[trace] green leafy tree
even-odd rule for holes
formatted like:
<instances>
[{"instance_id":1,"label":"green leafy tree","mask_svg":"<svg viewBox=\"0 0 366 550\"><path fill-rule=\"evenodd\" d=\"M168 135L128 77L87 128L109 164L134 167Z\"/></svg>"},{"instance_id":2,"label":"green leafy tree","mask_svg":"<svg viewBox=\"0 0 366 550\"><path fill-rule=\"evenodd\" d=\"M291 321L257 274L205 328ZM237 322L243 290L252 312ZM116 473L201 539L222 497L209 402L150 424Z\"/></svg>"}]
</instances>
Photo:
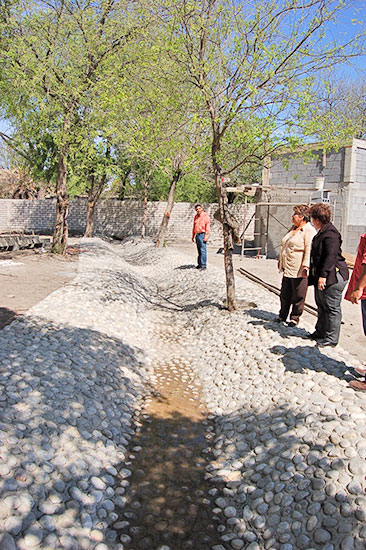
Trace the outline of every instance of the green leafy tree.
<instances>
[{"instance_id":1,"label":"green leafy tree","mask_svg":"<svg viewBox=\"0 0 366 550\"><path fill-rule=\"evenodd\" d=\"M55 154L55 150L52 138L49 134L29 136L26 142L22 135L13 128L11 136L0 131L0 137L3 143L4 159L6 166L10 168L18 174L19 185L13 193L12 198L42 197L46 194L52 194L52 187L55 180L56 171Z\"/></svg>"},{"instance_id":2,"label":"green leafy tree","mask_svg":"<svg viewBox=\"0 0 366 550\"><path fill-rule=\"evenodd\" d=\"M130 189L142 193L144 204L146 209L148 195L158 199L167 198L167 205L156 240L158 247L163 241L166 230L174 203L175 191L184 177L199 171L199 154L202 131L200 126L191 115L190 104L192 91L190 85L182 82L180 88L175 85L180 79L180 68L171 57L167 43L169 38L166 33L167 29L152 5L151 20L155 22L149 29L143 44L139 43L139 61L129 68L129 86L120 87L118 71L115 77L114 88L117 92L112 96L108 92L104 96L103 110L110 114L110 130L114 144L132 158L129 175ZM137 166L142 170L141 177L138 173Z\"/></svg>"},{"instance_id":3,"label":"green leafy tree","mask_svg":"<svg viewBox=\"0 0 366 550\"><path fill-rule=\"evenodd\" d=\"M94 221L96 204L106 187L109 180L113 174L116 163L111 151L111 145L107 140L103 140L90 137L89 141L86 139L82 140L82 147L74 151L70 158L70 168L69 187L71 195L82 194L86 194L88 198L86 222L84 237L92 237L94 232Z\"/></svg>"},{"instance_id":4,"label":"green leafy tree","mask_svg":"<svg viewBox=\"0 0 366 550\"><path fill-rule=\"evenodd\" d=\"M342 14L343 2L322 0L293 0L237 2L222 0L205 0L199 3L187 0L169 5L166 10L166 19L172 38L171 54L182 71L181 81L190 83L194 92L193 97L198 97L195 116L205 122L209 137L212 168L223 225L228 310L236 310L235 285L229 237L230 228L225 216L227 198L222 180L247 164L254 162L261 163L267 156L285 145L294 147L301 143L308 107L312 100L314 82L322 70L343 60L359 51L356 39L352 38L344 43L327 43L326 27Z\"/></svg>"},{"instance_id":5,"label":"green leafy tree","mask_svg":"<svg viewBox=\"0 0 366 550\"><path fill-rule=\"evenodd\" d=\"M137 3L133 7L130 2L119 0L98 0L92 3L87 0L30 0L6 4L6 17L2 17L1 32L3 51L1 89L4 109L7 115L24 134L31 127L36 135L49 132L57 149L56 205L56 222L53 237L52 251L65 254L68 233L67 220L68 203L67 174L70 151L78 141L84 123L82 116L87 105L95 117L102 88L109 81L111 68L118 60L119 70L128 63L128 52L130 40L148 25Z\"/></svg>"}]
</instances>

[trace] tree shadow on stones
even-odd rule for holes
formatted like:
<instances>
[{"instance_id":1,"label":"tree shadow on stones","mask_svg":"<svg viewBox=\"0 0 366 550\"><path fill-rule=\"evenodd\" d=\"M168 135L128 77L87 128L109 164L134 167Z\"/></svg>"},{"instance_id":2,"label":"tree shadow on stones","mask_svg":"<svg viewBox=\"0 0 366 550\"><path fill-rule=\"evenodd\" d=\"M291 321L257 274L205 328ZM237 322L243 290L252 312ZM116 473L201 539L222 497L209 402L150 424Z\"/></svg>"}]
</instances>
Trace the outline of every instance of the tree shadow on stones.
<instances>
[{"instance_id":1,"label":"tree shadow on stones","mask_svg":"<svg viewBox=\"0 0 366 550\"><path fill-rule=\"evenodd\" d=\"M176 283L171 280L158 284L127 272L117 272L106 269L103 271L104 277L103 285L98 290L98 298L102 303L125 302L131 302L132 300L137 304L149 305L154 309L168 312L189 311L205 307L215 307L221 309L225 309L222 303L216 300L206 299L196 302L186 304L188 294L186 289L181 289ZM89 289L87 282L83 281L74 285L84 288L86 293ZM197 281L194 278L191 282L192 288L196 288Z\"/></svg>"},{"instance_id":2,"label":"tree shadow on stones","mask_svg":"<svg viewBox=\"0 0 366 550\"><path fill-rule=\"evenodd\" d=\"M120 516L114 527L118 530L118 538L123 544L125 550L151 550L165 545L173 550L205 550L221 542L213 519L212 506L208 492L210 486L205 479L205 468L207 461L203 452L207 445L205 438L206 426L176 411L164 417L153 415L143 415L139 424L139 430L132 439L129 446L131 462L126 467L132 470L128 488L122 479L120 487L116 489L116 494L122 494L123 504L118 510Z\"/></svg>"},{"instance_id":3,"label":"tree shadow on stones","mask_svg":"<svg viewBox=\"0 0 366 550\"><path fill-rule=\"evenodd\" d=\"M352 367L348 366L344 361L340 361L323 353L316 346L297 346L290 348L279 345L275 345L270 350L272 353L279 356L282 355L282 360L286 371L297 373L302 373L308 370L325 373L343 380L349 381L354 379Z\"/></svg>"},{"instance_id":4,"label":"tree shadow on stones","mask_svg":"<svg viewBox=\"0 0 366 550\"><path fill-rule=\"evenodd\" d=\"M195 301L194 303L186 303L190 297L190 288L181 288L180 285L169 280L169 281L156 286L156 296L162 300L174 306L177 311L190 311L207 307L214 307L220 309L226 309L224 304L225 298L221 298L214 300L210 298L203 299L199 301ZM189 282L189 286L191 286L193 291L197 289L197 279L193 278ZM205 293L203 289L202 291L203 295Z\"/></svg>"},{"instance_id":5,"label":"tree shadow on stones","mask_svg":"<svg viewBox=\"0 0 366 550\"><path fill-rule=\"evenodd\" d=\"M295 336L300 338L306 339L309 333L306 329L297 326L293 327L278 323L276 321L278 314L259 309L255 309L249 310L245 310L247 314L256 319L256 320L248 322L249 324L261 326L267 330L279 333L283 338L287 338Z\"/></svg>"},{"instance_id":6,"label":"tree shadow on stones","mask_svg":"<svg viewBox=\"0 0 366 550\"><path fill-rule=\"evenodd\" d=\"M148 304L156 309L171 311L175 311L180 308L180 305L173 302L168 297L161 293L159 286L138 276L134 276L127 272L119 273L112 270L105 269L103 272L105 278L103 282L103 286L98 289L99 293L99 300L104 303L115 302L134 302L137 304ZM85 286L85 290L88 290L86 283L82 282L78 286ZM111 285L106 284L109 275L111 278ZM169 305L162 303L162 301L166 301Z\"/></svg>"},{"instance_id":7,"label":"tree shadow on stones","mask_svg":"<svg viewBox=\"0 0 366 550\"><path fill-rule=\"evenodd\" d=\"M133 420L138 399L151 390L145 377L142 351L95 331L57 325L41 319L24 317L0 331L0 344L3 352L0 367L1 400L0 405L1 454L0 465L2 477L0 482L1 498L0 530L8 532L7 540L0 542L25 550L35 546L39 548L89 548L100 539L113 546L116 533L111 527L116 519L113 515L114 485L118 473L117 468L124 459L127 445L134 432Z\"/></svg>"},{"instance_id":8,"label":"tree shadow on stones","mask_svg":"<svg viewBox=\"0 0 366 550\"><path fill-rule=\"evenodd\" d=\"M304 328L281 326L275 322L276 316L269 312L262 310L255 309L249 310L245 313L259 320L249 321L249 324L256 326L261 326L267 330L279 333L284 340L288 339L292 337L302 337L305 341L303 346L298 346L292 347L277 345L272 347L270 351L276 355L283 355L282 360L286 370L292 372L301 374L307 370L312 370L318 372L323 372L343 380L349 381L353 379L355 374L351 365L347 365L344 360L339 360L323 352L315 346L305 344L310 341L305 336L309 334Z\"/></svg>"},{"instance_id":9,"label":"tree shadow on stones","mask_svg":"<svg viewBox=\"0 0 366 550\"><path fill-rule=\"evenodd\" d=\"M208 300L201 300L201 301L191 304L187 304L182 307L182 311L192 311L198 309L209 307L213 307L218 309L220 310L227 309L223 304L216 301Z\"/></svg>"},{"instance_id":10,"label":"tree shadow on stones","mask_svg":"<svg viewBox=\"0 0 366 550\"><path fill-rule=\"evenodd\" d=\"M366 444L360 431L356 446L357 458L346 458L346 447L336 446L331 441L335 419L344 430L339 430L341 443L347 440L349 418L325 417L306 407L295 409L284 402L280 405L261 409L254 404L251 409L236 411L230 415L218 417L216 421L216 438L213 442L214 453L218 459L211 464L212 474L210 482L213 486L225 480L225 486L221 493L220 507L233 507L235 512L226 513L224 540L231 541L235 538L241 538L247 544L256 543L260 549L281 550L285 548L300 550L311 548L319 550L353 549L358 550L364 549L366 537L365 518L365 478L362 464L366 454ZM239 479L232 475L240 471ZM240 548L239 544L232 547Z\"/></svg>"},{"instance_id":11,"label":"tree shadow on stones","mask_svg":"<svg viewBox=\"0 0 366 550\"><path fill-rule=\"evenodd\" d=\"M180 289L178 285L170 281L165 284L153 284L150 280L145 286L140 278L134 277L127 273L117 275L121 282L118 285L118 300L123 299L123 294L130 297L138 296L142 302L149 304L155 309L174 312L179 311L189 311L200 308L213 306L223 310L223 307L219 302L207 299L191 304L183 304L186 299L187 291ZM104 301L114 301L115 297L105 288L106 297ZM192 281L192 286L196 286L195 281Z\"/></svg>"}]
</instances>

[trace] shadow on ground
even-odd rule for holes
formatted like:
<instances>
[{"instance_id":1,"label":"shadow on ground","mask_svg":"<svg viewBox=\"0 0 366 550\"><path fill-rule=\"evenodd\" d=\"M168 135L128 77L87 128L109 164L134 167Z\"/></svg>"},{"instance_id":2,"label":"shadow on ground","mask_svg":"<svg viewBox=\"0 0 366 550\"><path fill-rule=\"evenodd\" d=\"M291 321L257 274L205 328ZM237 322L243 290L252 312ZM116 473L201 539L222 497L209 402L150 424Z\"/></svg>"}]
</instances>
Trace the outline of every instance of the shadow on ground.
<instances>
[{"instance_id":1,"label":"shadow on ground","mask_svg":"<svg viewBox=\"0 0 366 550\"><path fill-rule=\"evenodd\" d=\"M128 442L133 433L133 417L136 403L142 393L150 391L141 364L141 350L133 349L121 341L91 330L58 325L39 319L26 317L20 319L0 332L0 343L3 353L0 365L0 386L2 398L0 402L1 452L0 462L1 472L0 487L2 498L2 511L0 529L13 537L20 549L26 549L37 544L37 548L85 548L90 546L90 527L100 532L94 534L112 545L114 532L111 528L113 517L106 518L114 508L113 500L115 480L118 476L117 468L124 456ZM27 542L29 534L32 540Z\"/></svg>"},{"instance_id":2,"label":"shadow on ground","mask_svg":"<svg viewBox=\"0 0 366 550\"><path fill-rule=\"evenodd\" d=\"M154 415L144 417L130 444L132 474L131 485L126 491L126 505L119 510L120 518L119 536L126 550L134 548L147 549L157 548L165 544L171 548L184 550L188 549L205 550L220 541L213 522L210 502L207 497L207 483L204 479L206 460L202 452L206 446L205 437L205 426L184 415L174 412L165 418Z\"/></svg>"},{"instance_id":3,"label":"shadow on ground","mask_svg":"<svg viewBox=\"0 0 366 550\"><path fill-rule=\"evenodd\" d=\"M282 360L286 371L297 373L301 373L307 370L312 370L318 372L323 372L347 381L354 379L354 370L344 362L327 356L319 351L315 346L296 346L292 348L287 347L283 350L283 346L274 346L269 350L276 355L283 355ZM307 356L303 357L304 351ZM300 358L300 360L296 360L296 358Z\"/></svg>"},{"instance_id":4,"label":"shadow on ground","mask_svg":"<svg viewBox=\"0 0 366 550\"><path fill-rule=\"evenodd\" d=\"M347 470L347 461L334 456L332 442L317 436L332 419L320 417L318 429L311 431L304 437L298 438L294 431L308 426L307 414L296 412L285 404L268 411L239 411L216 419L216 437L209 458L210 479L204 480L205 459L201 455L205 445L202 435L205 427L181 414L174 414L167 418L145 416L129 445L132 472L130 488L122 481L120 488L126 503L119 510L119 537L126 550L161 548L165 545L176 550L206 550L216 544L227 550L240 547L240 538L247 544L256 540L260 548L280 549L287 543L300 550L308 548L325 549L330 542L335 549L351 543L355 550L363 550L366 534L362 519L364 499L362 487L353 482L351 474ZM232 436L233 425L246 426L237 436L235 445ZM341 488L336 484L341 470L348 483ZM222 510L230 506L232 511L226 515ZM216 489L214 496L207 494L210 488ZM222 507L221 513L215 501Z\"/></svg>"},{"instance_id":5,"label":"shadow on ground","mask_svg":"<svg viewBox=\"0 0 366 550\"><path fill-rule=\"evenodd\" d=\"M182 265L175 268L177 270L182 270L195 269L196 267L196 265L194 264L188 264L186 265Z\"/></svg>"},{"instance_id":6,"label":"shadow on ground","mask_svg":"<svg viewBox=\"0 0 366 550\"><path fill-rule=\"evenodd\" d=\"M292 347L277 345L269 350L276 355L283 355L282 360L286 370L296 373L304 372L307 370L312 370L318 372L323 372L347 381L354 379L355 372L352 367L346 364L345 361L336 359L333 355L330 356L322 352L315 346L309 345L308 331L300 327L291 327L281 326L275 322L276 316L269 312L262 310L254 309L256 310L247 310L246 313L256 319L248 324L263 326L267 330L279 333L283 339L288 339L295 336L304 339L304 345ZM332 354L336 354L336 350L331 350Z\"/></svg>"},{"instance_id":7,"label":"shadow on ground","mask_svg":"<svg viewBox=\"0 0 366 550\"><path fill-rule=\"evenodd\" d=\"M0 307L0 329L1 329L5 326L10 323L17 317L17 313L9 309L4 307Z\"/></svg>"}]
</instances>

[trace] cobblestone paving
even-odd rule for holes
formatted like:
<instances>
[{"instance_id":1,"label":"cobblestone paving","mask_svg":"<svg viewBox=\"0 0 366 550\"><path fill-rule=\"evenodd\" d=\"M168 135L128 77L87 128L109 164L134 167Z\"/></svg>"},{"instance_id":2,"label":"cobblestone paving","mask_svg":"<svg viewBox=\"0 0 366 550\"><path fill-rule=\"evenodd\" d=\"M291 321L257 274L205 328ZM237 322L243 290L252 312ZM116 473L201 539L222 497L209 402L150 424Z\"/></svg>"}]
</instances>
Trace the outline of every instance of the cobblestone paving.
<instances>
[{"instance_id":1,"label":"cobblestone paving","mask_svg":"<svg viewBox=\"0 0 366 550\"><path fill-rule=\"evenodd\" d=\"M34 307L28 315L0 331L0 530L0 550L29 549L176 550L188 548L270 550L360 550L366 547L365 395L349 389L347 383L359 362L341 348L320 352L305 337L305 328L279 326L273 321L279 307L276 299L250 282L237 279L237 294L245 306L233 315L222 308L225 291L224 273L211 267L204 273L195 270L186 257L169 249L155 250L149 243L111 246L96 239L88 241L80 260L78 278Z\"/></svg>"}]
</instances>

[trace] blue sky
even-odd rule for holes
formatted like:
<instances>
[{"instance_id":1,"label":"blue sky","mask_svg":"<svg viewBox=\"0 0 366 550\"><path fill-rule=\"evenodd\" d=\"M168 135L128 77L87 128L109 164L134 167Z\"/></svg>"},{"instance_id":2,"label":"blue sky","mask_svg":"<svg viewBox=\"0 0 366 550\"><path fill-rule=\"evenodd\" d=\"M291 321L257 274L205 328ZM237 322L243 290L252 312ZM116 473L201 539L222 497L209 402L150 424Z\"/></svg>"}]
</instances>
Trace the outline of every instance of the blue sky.
<instances>
[{"instance_id":1,"label":"blue sky","mask_svg":"<svg viewBox=\"0 0 366 550\"><path fill-rule=\"evenodd\" d=\"M349 1L346 0L346 6L339 15L339 21L329 26L328 32L330 37L334 39L338 44L346 39L350 39L358 33L366 30L366 0L361 0ZM351 66L338 67L337 70L340 74L348 74L352 79L365 78L366 64L366 45L365 36L364 36L362 45L365 53L353 58L350 60Z\"/></svg>"}]
</instances>

